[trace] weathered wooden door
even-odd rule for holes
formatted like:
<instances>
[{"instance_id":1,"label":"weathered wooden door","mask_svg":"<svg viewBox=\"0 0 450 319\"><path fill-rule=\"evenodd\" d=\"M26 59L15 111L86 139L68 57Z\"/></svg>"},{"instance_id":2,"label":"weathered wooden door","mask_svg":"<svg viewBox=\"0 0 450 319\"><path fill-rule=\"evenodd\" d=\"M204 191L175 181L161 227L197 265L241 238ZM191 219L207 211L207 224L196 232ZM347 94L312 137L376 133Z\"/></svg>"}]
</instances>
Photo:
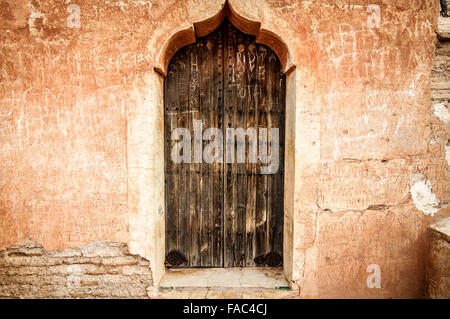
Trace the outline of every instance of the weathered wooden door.
<instances>
[{"instance_id":1,"label":"weathered wooden door","mask_svg":"<svg viewBox=\"0 0 450 319\"><path fill-rule=\"evenodd\" d=\"M165 166L166 188L166 265L173 267L227 267L280 266L282 261L283 241L283 207L285 78L278 58L270 48L255 43L255 38L241 32L226 20L218 30L177 52L170 63L165 81Z\"/></svg>"}]
</instances>

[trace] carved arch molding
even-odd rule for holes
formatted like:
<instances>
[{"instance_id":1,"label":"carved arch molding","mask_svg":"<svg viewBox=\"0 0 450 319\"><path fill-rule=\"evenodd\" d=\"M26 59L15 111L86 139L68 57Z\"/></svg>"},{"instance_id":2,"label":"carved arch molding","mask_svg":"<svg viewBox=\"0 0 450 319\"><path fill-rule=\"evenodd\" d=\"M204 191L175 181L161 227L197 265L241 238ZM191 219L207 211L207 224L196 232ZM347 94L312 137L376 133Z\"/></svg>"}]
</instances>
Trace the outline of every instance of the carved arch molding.
<instances>
[{"instance_id":1,"label":"carved arch molding","mask_svg":"<svg viewBox=\"0 0 450 319\"><path fill-rule=\"evenodd\" d=\"M157 60L156 71L165 77L167 74L167 68L172 58L178 50L187 45L195 43L197 38L208 35L218 28L226 17L237 29L243 32L256 37L255 43L264 44L270 48L275 52L279 59L285 74L290 73L295 67L292 61L291 55L285 42L274 33L268 30L261 28L260 22L250 20L238 14L230 5L227 0L220 11L212 17L202 21L193 23L190 28L180 31L173 35L165 44Z\"/></svg>"}]
</instances>

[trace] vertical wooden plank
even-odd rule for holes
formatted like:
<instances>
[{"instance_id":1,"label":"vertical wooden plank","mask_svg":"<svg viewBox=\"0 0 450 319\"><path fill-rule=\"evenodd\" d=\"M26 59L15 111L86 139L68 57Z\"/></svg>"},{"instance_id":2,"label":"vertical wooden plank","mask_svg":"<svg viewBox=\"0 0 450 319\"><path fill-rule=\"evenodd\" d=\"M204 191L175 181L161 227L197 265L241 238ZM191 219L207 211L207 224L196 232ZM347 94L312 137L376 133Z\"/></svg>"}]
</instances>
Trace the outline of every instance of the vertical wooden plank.
<instances>
[{"instance_id":1,"label":"vertical wooden plank","mask_svg":"<svg viewBox=\"0 0 450 319\"><path fill-rule=\"evenodd\" d=\"M190 249L191 245L190 220L190 203L189 199L190 187L190 163L182 163L177 165L179 169L178 174L179 181L178 182L179 187L178 192L179 196L178 201L178 214L179 218L178 247L187 260L187 266L191 266L191 253ZM189 128L189 99L190 65L190 51L191 47L186 48L188 49L182 51L179 62L180 73L181 71L179 86L178 84L179 104L179 111L177 127L180 128Z\"/></svg>"},{"instance_id":2,"label":"vertical wooden plank","mask_svg":"<svg viewBox=\"0 0 450 319\"><path fill-rule=\"evenodd\" d=\"M245 155L245 159L243 163L237 161L235 166L236 168L236 182L234 186L236 196L234 209L236 222L235 241L235 267L242 267L245 265L246 231L246 192L247 176L246 172L247 144L248 139L245 135L243 140L236 139L236 152L242 149ZM247 61L247 48L249 37L236 29L237 39L235 44L236 50L235 68L237 79L236 79L238 95L234 99L236 104L235 117L232 127L236 129L241 128L246 128L246 118L247 106L249 98L248 89L248 81L247 72L248 68ZM238 152L235 157L239 157Z\"/></svg>"},{"instance_id":3,"label":"vertical wooden plank","mask_svg":"<svg viewBox=\"0 0 450 319\"><path fill-rule=\"evenodd\" d=\"M245 223L246 245L246 251L245 266L247 267L256 266L254 261L256 249L255 242L256 242L255 229L256 225L255 221L256 217L256 163L253 158L251 158L250 150L255 146L257 151L257 134L256 136L256 140L249 140L248 145L249 151L246 160L246 171L247 175L246 192L246 216ZM246 112L246 129L255 129L256 133L257 124L256 117L256 111L260 97L259 84L256 78L258 65L257 56L257 50L256 46L253 42L249 44L247 53L248 63L247 69L249 89L248 104Z\"/></svg>"},{"instance_id":4,"label":"vertical wooden plank","mask_svg":"<svg viewBox=\"0 0 450 319\"><path fill-rule=\"evenodd\" d=\"M269 52L266 59L265 68L266 72L265 72L267 91L267 126L268 130L267 147L268 157L270 158L274 151L272 146L276 141L272 140L270 130L274 128L279 128L278 116L274 111L275 104L277 103L277 89L278 87L275 82L277 63L274 52ZM274 250L274 245L276 238L276 220L277 214L274 205L275 200L276 186L274 183L274 178L275 174L267 174L267 195L266 232L267 232L266 239L267 252L270 252ZM272 163L268 163L264 164L268 170Z\"/></svg>"},{"instance_id":5,"label":"vertical wooden plank","mask_svg":"<svg viewBox=\"0 0 450 319\"><path fill-rule=\"evenodd\" d=\"M267 244L267 195L268 197L267 188L267 175L261 174L261 161L258 161L257 167L256 184L256 213L255 224L256 222L255 233L256 238L255 247L255 255L258 257L266 254L268 249ZM261 146L259 142L261 139L261 128L268 128L267 115L267 83L265 73L265 62L267 58L267 52L266 48L262 46L258 46L258 61L257 80L261 87L261 94L257 110L258 140L258 155L261 151Z\"/></svg>"},{"instance_id":6,"label":"vertical wooden plank","mask_svg":"<svg viewBox=\"0 0 450 319\"><path fill-rule=\"evenodd\" d=\"M176 164L171 160L171 150L177 145L176 141L171 141L171 132L176 127L178 115L178 95L176 90L178 75L176 63L172 63L169 67L169 71L165 81L165 97L164 122L165 131L164 135L165 141L165 192L166 214L165 218L166 224L166 235L165 240L166 254L173 250L179 250L177 241L179 225L178 224L178 195L177 191L178 187L177 168Z\"/></svg>"},{"instance_id":7,"label":"vertical wooden plank","mask_svg":"<svg viewBox=\"0 0 450 319\"><path fill-rule=\"evenodd\" d=\"M200 265L203 267L211 266L211 258L209 235L211 225L210 218L210 208L209 196L210 190L209 165L204 162L202 157L202 162L200 165L200 183L198 191L199 196L200 216L200 225L199 229L200 237L199 249ZM198 53L200 73L199 74L200 85L199 90L200 94L199 99L200 116L199 117L202 121L204 130L210 127L210 115L209 113L211 92L210 87L211 68L212 54L210 48L213 37L212 35L206 39L199 39ZM207 142L203 141L202 140L202 151Z\"/></svg>"},{"instance_id":8,"label":"vertical wooden plank","mask_svg":"<svg viewBox=\"0 0 450 319\"><path fill-rule=\"evenodd\" d=\"M189 200L188 211L188 228L187 230L190 234L190 257L189 262L191 267L196 267L201 265L200 260L200 238L202 225L200 203L201 190L200 186L201 178L201 160L197 159L201 155L202 149L202 139L201 135L202 127L201 123L202 119L199 108L199 87L200 69L201 61L199 61L201 46L201 42L197 42L189 47L190 74L189 81L189 107L187 115L187 127L191 133L192 151L191 162L188 166L189 193L188 196Z\"/></svg>"},{"instance_id":9,"label":"vertical wooden plank","mask_svg":"<svg viewBox=\"0 0 450 319\"><path fill-rule=\"evenodd\" d=\"M210 169L211 165L204 162L202 157L200 167L200 184L198 189L200 205L200 225L199 229L200 237L200 265L204 267L212 266L211 235L211 211L212 209L210 201L211 187ZM214 59L212 48L214 44L214 34L209 37L198 41L199 45L198 49L200 62L199 61L200 71L200 95L199 99L200 107L200 117L202 120L204 130L211 127L211 116L213 112L211 112L211 97L213 93L211 90L212 64ZM202 151L207 144L207 141L202 141Z\"/></svg>"},{"instance_id":10,"label":"vertical wooden plank","mask_svg":"<svg viewBox=\"0 0 450 319\"><path fill-rule=\"evenodd\" d=\"M223 159L222 155L222 161L213 164L213 177L211 190L212 194L212 228L212 264L216 267L224 267L224 200L224 176L223 172L224 168ZM224 102L224 26L222 25L217 31L217 46L214 50L214 55L218 57L213 66L212 93L212 107L213 111L212 122L222 133L223 138ZM222 151L224 151L222 140Z\"/></svg>"},{"instance_id":11,"label":"vertical wooden plank","mask_svg":"<svg viewBox=\"0 0 450 319\"><path fill-rule=\"evenodd\" d=\"M234 147L234 145L228 145L227 138L226 129L231 128L234 118L234 105L236 93L234 82L235 53L233 45L235 41L233 30L226 21L224 28L224 53L226 56L226 66L224 70L224 86L225 90L224 99L224 121L223 125L224 133L224 193L223 197L224 205L224 267L233 267L235 258L234 251L235 244L234 239L236 218L235 220L233 184L235 182L234 165L234 159L230 160L227 155L230 147Z\"/></svg>"}]
</instances>

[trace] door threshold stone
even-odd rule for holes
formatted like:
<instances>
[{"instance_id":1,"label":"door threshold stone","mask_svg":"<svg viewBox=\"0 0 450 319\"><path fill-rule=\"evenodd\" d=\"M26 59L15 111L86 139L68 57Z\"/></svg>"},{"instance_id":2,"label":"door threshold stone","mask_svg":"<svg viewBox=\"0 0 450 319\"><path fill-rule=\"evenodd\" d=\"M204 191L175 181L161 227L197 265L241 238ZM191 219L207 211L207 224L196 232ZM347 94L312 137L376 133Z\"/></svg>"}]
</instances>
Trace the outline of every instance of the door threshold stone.
<instances>
[{"instance_id":1,"label":"door threshold stone","mask_svg":"<svg viewBox=\"0 0 450 319\"><path fill-rule=\"evenodd\" d=\"M294 298L299 295L297 291L292 290L281 268L275 268L255 267L253 268L188 268L168 269L160 282L158 287L153 287L149 292L149 298L188 299L219 299L223 298L228 299L253 298L257 299L262 298Z\"/></svg>"},{"instance_id":2,"label":"door threshold stone","mask_svg":"<svg viewBox=\"0 0 450 319\"><path fill-rule=\"evenodd\" d=\"M159 290L182 289L188 289L190 288L216 290L224 291L232 289L235 291L238 289L242 289L246 291L253 290L262 290L266 289L283 290L290 290L290 287L281 268L251 267L253 268L188 268L168 269L159 284Z\"/></svg>"}]
</instances>

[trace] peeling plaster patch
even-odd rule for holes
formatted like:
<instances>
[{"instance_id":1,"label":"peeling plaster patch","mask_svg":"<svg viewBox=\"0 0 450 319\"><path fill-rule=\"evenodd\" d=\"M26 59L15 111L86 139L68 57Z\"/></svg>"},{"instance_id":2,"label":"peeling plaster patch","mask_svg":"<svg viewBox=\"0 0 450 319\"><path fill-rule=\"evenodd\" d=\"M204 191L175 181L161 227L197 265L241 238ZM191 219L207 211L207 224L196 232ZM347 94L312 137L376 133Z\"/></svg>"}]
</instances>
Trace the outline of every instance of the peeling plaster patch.
<instances>
[{"instance_id":1,"label":"peeling plaster patch","mask_svg":"<svg viewBox=\"0 0 450 319\"><path fill-rule=\"evenodd\" d=\"M436 103L434 106L434 115L436 115L439 119L445 123L449 123L450 119L450 114L448 109L444 102L440 102L442 103Z\"/></svg>"},{"instance_id":2,"label":"peeling plaster patch","mask_svg":"<svg viewBox=\"0 0 450 319\"><path fill-rule=\"evenodd\" d=\"M153 4L151 1L147 0L138 0L140 1L136 1L135 4L137 4L143 6L143 7L148 6L148 12L150 15Z\"/></svg>"},{"instance_id":3,"label":"peeling plaster patch","mask_svg":"<svg viewBox=\"0 0 450 319\"><path fill-rule=\"evenodd\" d=\"M136 2L136 3L144 6L147 5L150 7L148 8L152 7L153 4L152 3L150 0L139 0L137 1Z\"/></svg>"},{"instance_id":4,"label":"peeling plaster patch","mask_svg":"<svg viewBox=\"0 0 450 319\"><path fill-rule=\"evenodd\" d=\"M46 18L44 14L40 12L35 9L31 2L28 2L27 5L30 9L31 12L29 17L28 18L28 26L31 34L35 36L42 36L42 30L41 30L35 26L35 23L36 19L42 19L43 24L45 24L46 20Z\"/></svg>"},{"instance_id":5,"label":"peeling plaster patch","mask_svg":"<svg viewBox=\"0 0 450 319\"><path fill-rule=\"evenodd\" d=\"M439 143L438 142L436 139L436 136L432 133L430 136L428 144L430 145L435 144Z\"/></svg>"},{"instance_id":6,"label":"peeling plaster patch","mask_svg":"<svg viewBox=\"0 0 450 319\"><path fill-rule=\"evenodd\" d=\"M439 203L433 191L431 183L423 174L416 174L412 176L411 182L412 186L410 191L414 202L415 206L426 215L430 215L432 216L439 211Z\"/></svg>"}]
</instances>

